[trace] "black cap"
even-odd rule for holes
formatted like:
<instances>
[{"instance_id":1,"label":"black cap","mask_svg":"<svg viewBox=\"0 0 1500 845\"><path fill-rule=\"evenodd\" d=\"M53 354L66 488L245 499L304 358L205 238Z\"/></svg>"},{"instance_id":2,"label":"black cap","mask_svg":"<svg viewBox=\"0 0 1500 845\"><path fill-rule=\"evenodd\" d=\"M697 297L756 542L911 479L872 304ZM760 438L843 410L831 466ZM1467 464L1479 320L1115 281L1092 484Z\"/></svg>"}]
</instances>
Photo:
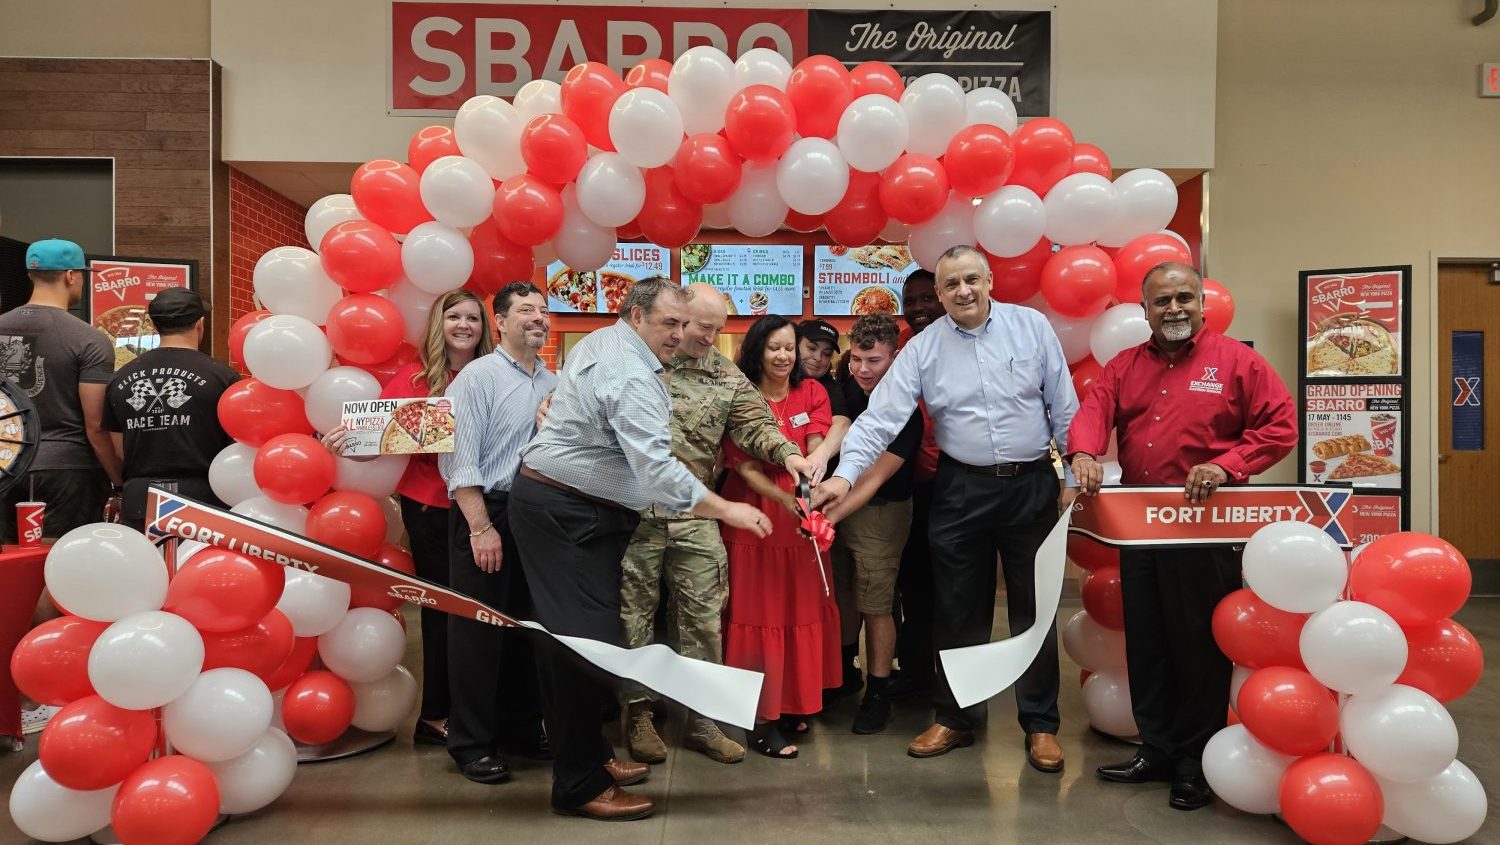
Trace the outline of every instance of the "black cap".
<instances>
[{"instance_id":1,"label":"black cap","mask_svg":"<svg viewBox=\"0 0 1500 845\"><path fill-rule=\"evenodd\" d=\"M170 330L188 327L208 313L198 294L188 288L174 287L158 292L147 307L148 315L158 328Z\"/></svg>"},{"instance_id":2,"label":"black cap","mask_svg":"<svg viewBox=\"0 0 1500 845\"><path fill-rule=\"evenodd\" d=\"M805 320L798 324L796 333L798 338L818 342L831 343L835 352L840 351L839 338L839 331L826 321L815 320Z\"/></svg>"}]
</instances>

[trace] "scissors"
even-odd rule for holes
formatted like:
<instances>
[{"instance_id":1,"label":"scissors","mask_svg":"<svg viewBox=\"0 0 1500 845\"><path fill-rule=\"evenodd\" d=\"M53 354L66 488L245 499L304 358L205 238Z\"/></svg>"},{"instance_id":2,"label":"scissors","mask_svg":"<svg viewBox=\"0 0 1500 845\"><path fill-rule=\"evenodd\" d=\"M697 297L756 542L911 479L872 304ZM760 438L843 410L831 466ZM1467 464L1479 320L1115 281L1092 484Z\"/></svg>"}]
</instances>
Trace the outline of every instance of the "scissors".
<instances>
[{"instance_id":1,"label":"scissors","mask_svg":"<svg viewBox=\"0 0 1500 845\"><path fill-rule=\"evenodd\" d=\"M812 541L820 575L826 596L831 593L821 554L822 550L831 547L834 535L834 527L822 513L813 511L811 504L811 492L809 482L805 478L799 479L794 499L801 518L800 528Z\"/></svg>"}]
</instances>

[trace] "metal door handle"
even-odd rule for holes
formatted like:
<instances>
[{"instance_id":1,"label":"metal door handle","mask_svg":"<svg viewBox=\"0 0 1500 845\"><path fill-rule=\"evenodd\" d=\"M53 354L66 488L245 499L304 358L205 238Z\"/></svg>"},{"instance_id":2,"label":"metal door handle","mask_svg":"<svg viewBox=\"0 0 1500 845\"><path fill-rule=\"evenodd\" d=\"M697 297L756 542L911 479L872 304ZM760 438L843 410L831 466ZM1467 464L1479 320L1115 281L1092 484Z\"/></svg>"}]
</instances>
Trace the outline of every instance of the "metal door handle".
<instances>
[{"instance_id":1,"label":"metal door handle","mask_svg":"<svg viewBox=\"0 0 1500 845\"><path fill-rule=\"evenodd\" d=\"M1447 462L1451 455L1446 453L1440 453L1437 457L1438 464L1442 464Z\"/></svg>"}]
</instances>

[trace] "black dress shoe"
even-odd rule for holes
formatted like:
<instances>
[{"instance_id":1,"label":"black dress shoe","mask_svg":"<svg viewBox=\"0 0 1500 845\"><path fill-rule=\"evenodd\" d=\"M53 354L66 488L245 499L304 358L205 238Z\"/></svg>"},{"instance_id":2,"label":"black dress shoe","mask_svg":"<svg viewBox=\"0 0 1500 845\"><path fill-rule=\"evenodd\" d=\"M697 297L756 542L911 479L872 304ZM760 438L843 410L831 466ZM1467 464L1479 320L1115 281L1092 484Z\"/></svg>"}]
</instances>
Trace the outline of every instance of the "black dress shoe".
<instances>
[{"instance_id":1,"label":"black dress shoe","mask_svg":"<svg viewBox=\"0 0 1500 845\"><path fill-rule=\"evenodd\" d=\"M445 730L441 730L424 721L419 720L414 727L413 736L413 743L440 746L446 746L447 734Z\"/></svg>"},{"instance_id":2,"label":"black dress shoe","mask_svg":"<svg viewBox=\"0 0 1500 845\"><path fill-rule=\"evenodd\" d=\"M1104 780L1122 783L1142 783L1168 781L1171 777L1170 764L1165 762L1154 762L1138 754L1129 761L1117 764L1101 766L1096 769L1097 776Z\"/></svg>"},{"instance_id":3,"label":"black dress shoe","mask_svg":"<svg viewBox=\"0 0 1500 845\"><path fill-rule=\"evenodd\" d=\"M459 765L460 774L474 782L489 785L497 784L506 781L510 776L509 768L499 757L489 755Z\"/></svg>"},{"instance_id":4,"label":"black dress shoe","mask_svg":"<svg viewBox=\"0 0 1500 845\"><path fill-rule=\"evenodd\" d=\"M1195 810L1207 806L1212 802L1213 793L1202 774L1184 774L1180 773L1172 778L1169 799L1169 804L1172 808L1182 810Z\"/></svg>"}]
</instances>

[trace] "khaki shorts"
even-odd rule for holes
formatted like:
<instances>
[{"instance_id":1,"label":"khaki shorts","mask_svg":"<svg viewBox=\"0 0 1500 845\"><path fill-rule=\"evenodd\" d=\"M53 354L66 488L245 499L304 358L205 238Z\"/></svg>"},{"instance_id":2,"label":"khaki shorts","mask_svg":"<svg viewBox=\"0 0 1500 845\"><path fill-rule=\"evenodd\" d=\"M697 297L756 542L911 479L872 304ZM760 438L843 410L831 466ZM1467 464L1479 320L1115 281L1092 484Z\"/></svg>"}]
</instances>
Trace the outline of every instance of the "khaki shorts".
<instances>
[{"instance_id":1,"label":"khaki shorts","mask_svg":"<svg viewBox=\"0 0 1500 845\"><path fill-rule=\"evenodd\" d=\"M839 534L855 560L855 594L857 608L861 614L879 615L892 613L895 584L902 554L911 527L913 503L909 500L878 503L872 501L844 519L839 526Z\"/></svg>"}]
</instances>

